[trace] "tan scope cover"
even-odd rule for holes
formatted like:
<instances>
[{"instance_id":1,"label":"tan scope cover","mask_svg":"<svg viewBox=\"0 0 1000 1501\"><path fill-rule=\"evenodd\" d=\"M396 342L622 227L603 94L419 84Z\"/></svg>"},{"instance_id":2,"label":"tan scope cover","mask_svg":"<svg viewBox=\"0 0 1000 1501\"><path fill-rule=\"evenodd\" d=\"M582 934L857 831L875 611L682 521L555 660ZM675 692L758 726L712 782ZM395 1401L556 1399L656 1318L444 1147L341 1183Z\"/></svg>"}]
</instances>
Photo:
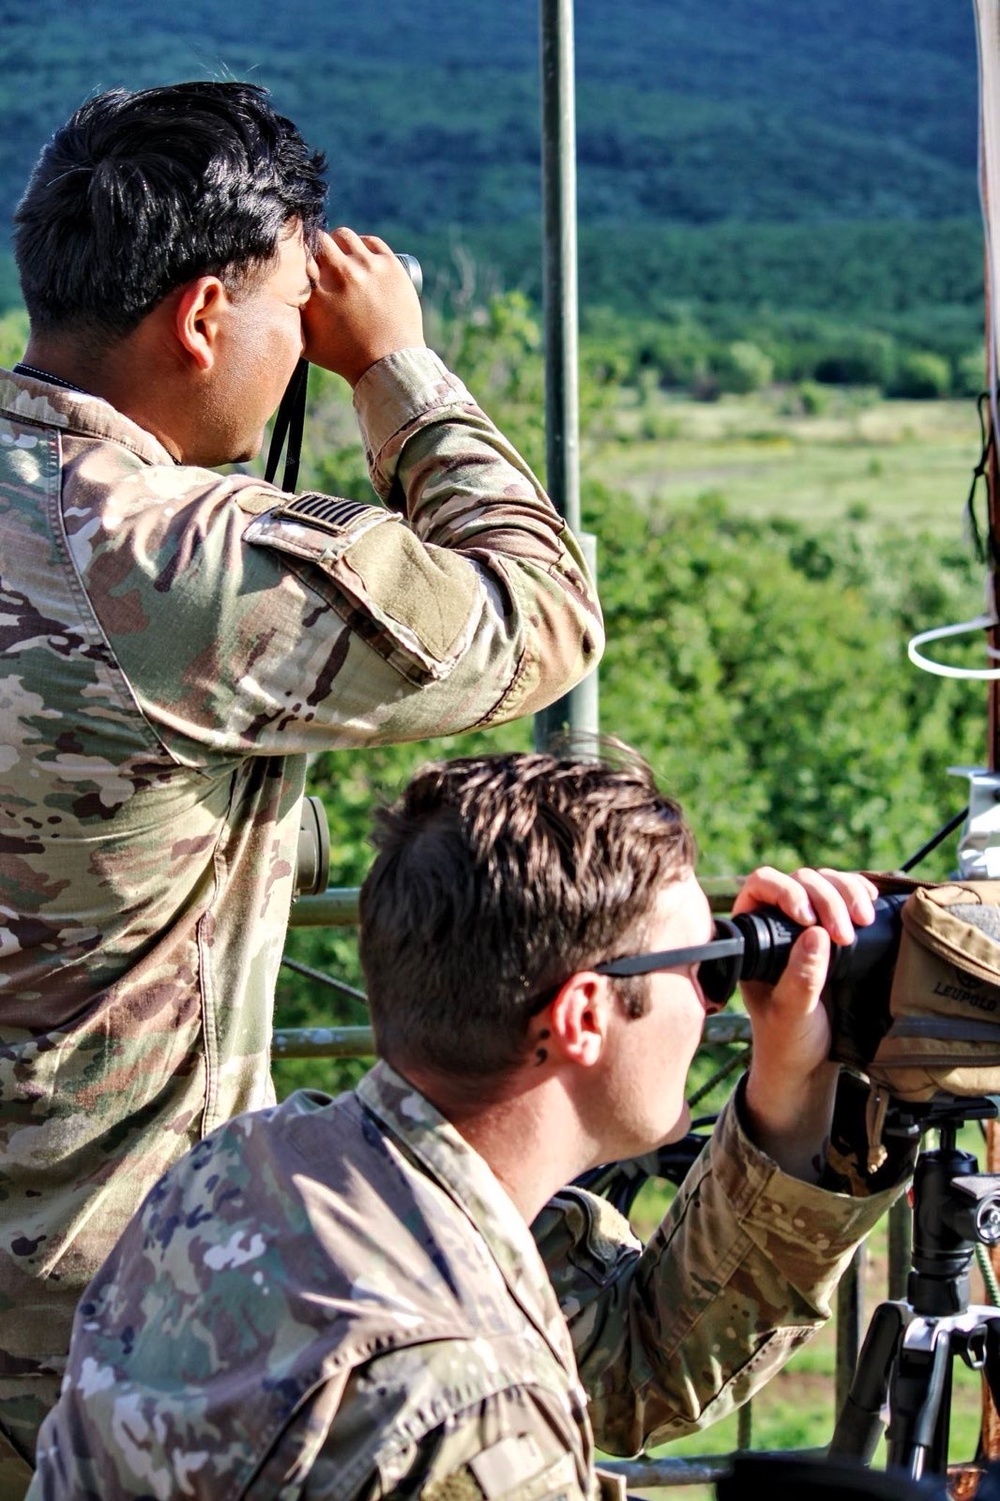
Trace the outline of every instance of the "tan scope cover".
<instances>
[{"instance_id":1,"label":"tan scope cover","mask_svg":"<svg viewBox=\"0 0 1000 1501\"><path fill-rule=\"evenodd\" d=\"M902 933L890 991L891 1024L866 1071L871 1081L903 1101L926 1101L941 1092L963 1097L1000 1094L1000 881L972 881L914 886L901 910Z\"/></svg>"}]
</instances>

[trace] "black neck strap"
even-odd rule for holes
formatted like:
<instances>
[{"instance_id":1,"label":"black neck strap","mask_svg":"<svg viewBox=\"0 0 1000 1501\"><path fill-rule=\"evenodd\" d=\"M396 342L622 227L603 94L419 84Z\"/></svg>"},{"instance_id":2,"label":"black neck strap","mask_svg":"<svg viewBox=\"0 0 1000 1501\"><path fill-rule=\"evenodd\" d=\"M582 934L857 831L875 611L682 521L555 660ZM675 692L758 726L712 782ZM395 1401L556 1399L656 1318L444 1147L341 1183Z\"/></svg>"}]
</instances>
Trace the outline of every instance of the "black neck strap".
<instances>
[{"instance_id":1,"label":"black neck strap","mask_svg":"<svg viewBox=\"0 0 1000 1501\"><path fill-rule=\"evenodd\" d=\"M53 384L63 389L82 394L88 394L79 386L49 372L21 361L13 366L13 372L21 374Z\"/></svg>"},{"instance_id":2,"label":"black neck strap","mask_svg":"<svg viewBox=\"0 0 1000 1501\"><path fill-rule=\"evenodd\" d=\"M281 489L290 493L296 489L301 453L307 395L309 364L305 359L300 359L283 395L276 414L265 469L265 478L268 483L274 483L283 448L288 441Z\"/></svg>"}]
</instances>

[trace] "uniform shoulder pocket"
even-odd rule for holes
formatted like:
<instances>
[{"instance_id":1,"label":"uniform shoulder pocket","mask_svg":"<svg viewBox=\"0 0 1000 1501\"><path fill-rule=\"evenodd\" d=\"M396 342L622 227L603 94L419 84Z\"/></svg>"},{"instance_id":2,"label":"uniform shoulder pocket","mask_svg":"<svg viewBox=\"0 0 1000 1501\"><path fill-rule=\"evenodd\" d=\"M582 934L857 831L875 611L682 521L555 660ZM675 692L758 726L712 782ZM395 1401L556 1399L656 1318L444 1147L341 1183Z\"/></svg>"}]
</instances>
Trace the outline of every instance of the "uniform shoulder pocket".
<instances>
[{"instance_id":1,"label":"uniform shoulder pocket","mask_svg":"<svg viewBox=\"0 0 1000 1501\"><path fill-rule=\"evenodd\" d=\"M479 620L484 585L473 562L444 548L425 545L395 513L377 506L320 495L304 495L283 500L250 522L244 534L247 543L276 550L313 565L318 572L310 581L327 598L348 626L412 683L418 686L444 679L464 652Z\"/></svg>"},{"instance_id":2,"label":"uniform shoulder pocket","mask_svg":"<svg viewBox=\"0 0 1000 1501\"><path fill-rule=\"evenodd\" d=\"M530 1434L505 1437L476 1456L467 1465L442 1480L433 1482L420 1492L420 1501L590 1501L587 1493L581 1490L573 1454L566 1453L553 1460L543 1455Z\"/></svg>"},{"instance_id":3,"label":"uniform shoulder pocket","mask_svg":"<svg viewBox=\"0 0 1000 1501\"><path fill-rule=\"evenodd\" d=\"M596 1287L606 1286L615 1279L623 1263L634 1259L642 1252L642 1244L631 1228L627 1219L605 1199L580 1188L568 1187L555 1196L543 1209L532 1225L532 1233L558 1292L564 1278L577 1282L581 1273Z\"/></svg>"}]
</instances>

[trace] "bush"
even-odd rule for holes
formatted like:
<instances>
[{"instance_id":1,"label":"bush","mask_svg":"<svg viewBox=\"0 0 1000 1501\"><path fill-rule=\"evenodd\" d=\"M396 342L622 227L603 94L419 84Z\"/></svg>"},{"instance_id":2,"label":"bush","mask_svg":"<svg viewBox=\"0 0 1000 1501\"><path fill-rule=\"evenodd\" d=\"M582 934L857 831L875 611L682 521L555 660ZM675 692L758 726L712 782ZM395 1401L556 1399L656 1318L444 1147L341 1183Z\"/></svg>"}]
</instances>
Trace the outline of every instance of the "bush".
<instances>
[{"instance_id":1,"label":"bush","mask_svg":"<svg viewBox=\"0 0 1000 1501\"><path fill-rule=\"evenodd\" d=\"M896 361L895 341L889 336L878 332L859 331L842 334L833 346L820 354L812 372L814 379L824 384L843 385L873 385L884 389L892 377Z\"/></svg>"},{"instance_id":2,"label":"bush","mask_svg":"<svg viewBox=\"0 0 1000 1501\"><path fill-rule=\"evenodd\" d=\"M980 347L956 358L952 386L953 395L961 397L974 397L984 390L987 378L984 348Z\"/></svg>"},{"instance_id":3,"label":"bush","mask_svg":"<svg viewBox=\"0 0 1000 1501\"><path fill-rule=\"evenodd\" d=\"M827 410L829 403L828 393L815 381L803 381L798 388L798 397L803 413L810 416L820 415Z\"/></svg>"},{"instance_id":4,"label":"bush","mask_svg":"<svg viewBox=\"0 0 1000 1501\"><path fill-rule=\"evenodd\" d=\"M952 373L948 361L941 356L927 351L914 351L903 354L899 359L895 373L888 385L887 394L894 397L927 400L943 398L949 394L952 384Z\"/></svg>"},{"instance_id":5,"label":"bush","mask_svg":"<svg viewBox=\"0 0 1000 1501\"><path fill-rule=\"evenodd\" d=\"M736 394L746 394L769 385L774 378L774 362L755 344L747 340L737 340L712 351L709 362L709 371L716 381L720 391Z\"/></svg>"}]
</instances>

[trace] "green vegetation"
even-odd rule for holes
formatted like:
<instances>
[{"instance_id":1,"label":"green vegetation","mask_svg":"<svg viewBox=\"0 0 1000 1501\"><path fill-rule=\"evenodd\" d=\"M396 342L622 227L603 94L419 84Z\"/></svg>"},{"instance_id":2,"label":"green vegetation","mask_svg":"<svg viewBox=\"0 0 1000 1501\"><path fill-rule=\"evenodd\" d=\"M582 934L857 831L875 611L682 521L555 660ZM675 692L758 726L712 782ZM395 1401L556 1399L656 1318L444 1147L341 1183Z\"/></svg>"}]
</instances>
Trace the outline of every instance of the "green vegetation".
<instances>
[{"instance_id":1,"label":"green vegetation","mask_svg":"<svg viewBox=\"0 0 1000 1501\"><path fill-rule=\"evenodd\" d=\"M706 496L724 494L727 509L744 518L768 521L776 515L811 526L846 524L875 550L884 528L931 533L944 545L962 539L961 509L981 439L973 400L926 401L884 400L871 388L829 388L804 383L706 402L656 390L625 393L612 421L599 416L589 422L581 442L586 476L643 503L656 496L676 511L700 507Z\"/></svg>"},{"instance_id":2,"label":"green vegetation","mask_svg":"<svg viewBox=\"0 0 1000 1501\"><path fill-rule=\"evenodd\" d=\"M971 7L924 0L887 0L868 10L839 0L813 0L807 10L782 0L719 0L709 21L699 0L576 1L580 217L605 226L856 220L927 221L975 213L975 51ZM299 0L291 20L265 0L245 0L238 9L203 0L167 11L154 0L53 0L42 27L29 9L4 8L4 71L0 81L0 216L6 220L40 143L71 108L93 91L201 77L251 77L271 88L280 104L330 156L334 218L415 232L536 220L539 195L538 0L385 0L376 8Z\"/></svg>"},{"instance_id":3,"label":"green vegetation","mask_svg":"<svg viewBox=\"0 0 1000 1501\"><path fill-rule=\"evenodd\" d=\"M643 340L657 345L655 325L667 322L673 343L678 306L718 344L699 380L760 379L766 365L732 346L752 342L772 362L778 379L882 380L885 361L899 365L893 350L859 349L858 330L886 335L903 356L901 380L940 388L942 371L907 364L910 354L935 353L949 363L946 390L961 395L955 363L976 348L982 326L982 258L976 182L976 59L971 5L941 5L934 0L887 0L875 8L816 0L806 9L783 0L722 0L708 25L701 0L576 0L576 72L582 305L586 319L648 324ZM480 297L506 288L540 299L538 0L386 0L372 11L305 0L296 7L294 26L282 25L266 0L246 0L237 13L217 0L193 0L176 14L149 0L54 0L42 29L28 10L4 14L5 67L0 78L0 220L7 224L38 148L70 109L90 94L110 86L140 87L187 78L249 78L270 87L278 104L330 158L332 220L379 231L425 261L432 296L460 314L471 264L482 281ZM0 258L0 310L18 298L8 259ZM652 368L685 358L684 349L665 357L662 331L658 346L642 356Z\"/></svg>"}]
</instances>

